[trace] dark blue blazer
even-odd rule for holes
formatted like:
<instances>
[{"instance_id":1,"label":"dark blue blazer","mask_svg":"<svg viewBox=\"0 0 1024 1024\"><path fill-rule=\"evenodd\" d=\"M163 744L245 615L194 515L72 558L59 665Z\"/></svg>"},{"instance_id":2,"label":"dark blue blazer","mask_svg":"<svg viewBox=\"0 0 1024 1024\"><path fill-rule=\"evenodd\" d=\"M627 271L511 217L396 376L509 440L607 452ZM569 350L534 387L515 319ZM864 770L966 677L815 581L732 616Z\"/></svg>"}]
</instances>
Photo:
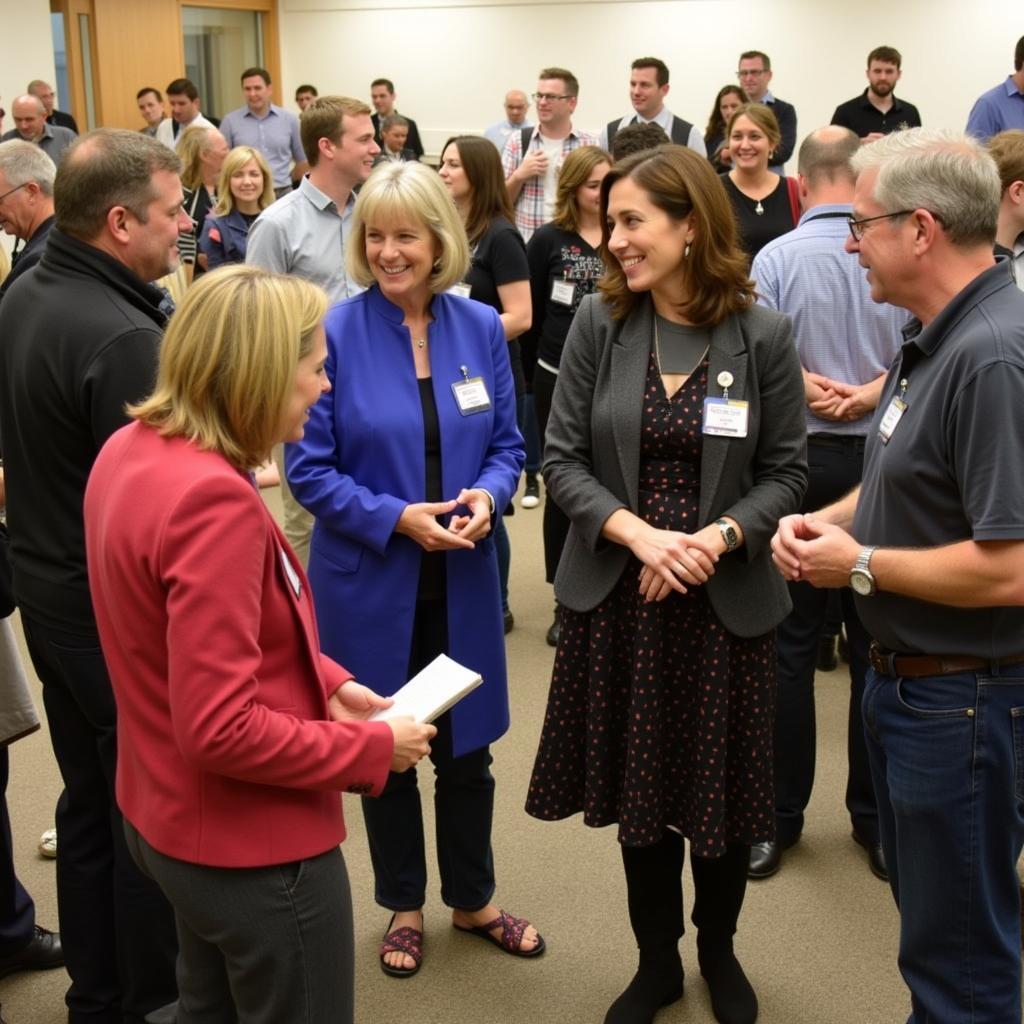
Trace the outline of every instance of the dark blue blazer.
<instances>
[{"instance_id":1,"label":"dark blue blazer","mask_svg":"<svg viewBox=\"0 0 1024 1024\"><path fill-rule=\"evenodd\" d=\"M245 262L247 241L250 225L236 208L225 215L208 215L205 220L199 242L199 248L207 257L209 271L221 265Z\"/></svg>"},{"instance_id":2,"label":"dark blue blazer","mask_svg":"<svg viewBox=\"0 0 1024 1024\"><path fill-rule=\"evenodd\" d=\"M386 695L395 692L407 679L422 548L393 530L406 504L425 501L425 453L422 412L409 334L401 311L375 288L332 307L325 321L328 345L327 373L334 389L312 408L302 441L286 449L287 478L296 497L316 518L311 544L309 571L324 652L343 661L358 680ZM516 425L514 392L505 337L496 310L472 300L441 293L433 298L428 336L434 393L440 425L444 498L455 498L462 488L479 487L492 493L497 510L503 509L514 492L524 460L523 442ZM458 756L495 740L507 730L509 719L502 617L494 543L489 535L471 549L446 552L448 655L482 674L484 684L452 710L454 755ZM492 403L489 411L462 416L450 385L463 379L462 366L470 377L483 377Z\"/></svg>"}]
</instances>

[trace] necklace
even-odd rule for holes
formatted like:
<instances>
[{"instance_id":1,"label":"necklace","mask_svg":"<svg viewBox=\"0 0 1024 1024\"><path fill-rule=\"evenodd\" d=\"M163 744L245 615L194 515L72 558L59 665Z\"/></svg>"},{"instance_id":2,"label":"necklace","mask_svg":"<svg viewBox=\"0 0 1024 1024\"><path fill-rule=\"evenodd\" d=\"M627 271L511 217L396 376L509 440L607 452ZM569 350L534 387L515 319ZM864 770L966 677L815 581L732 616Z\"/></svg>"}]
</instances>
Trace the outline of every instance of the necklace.
<instances>
[{"instance_id":1,"label":"necklace","mask_svg":"<svg viewBox=\"0 0 1024 1024\"><path fill-rule=\"evenodd\" d=\"M657 318L655 318L654 327L655 354L660 376L664 374L661 357L659 332ZM701 365L708 353L710 345L708 344L690 369L681 375L687 378Z\"/></svg>"},{"instance_id":2,"label":"necklace","mask_svg":"<svg viewBox=\"0 0 1024 1024\"><path fill-rule=\"evenodd\" d=\"M427 342L427 338L421 338L414 341L417 348L421 349L425 348Z\"/></svg>"},{"instance_id":3,"label":"necklace","mask_svg":"<svg viewBox=\"0 0 1024 1024\"><path fill-rule=\"evenodd\" d=\"M754 209L755 214L759 216L764 215L764 208L760 199L759 199Z\"/></svg>"}]
</instances>

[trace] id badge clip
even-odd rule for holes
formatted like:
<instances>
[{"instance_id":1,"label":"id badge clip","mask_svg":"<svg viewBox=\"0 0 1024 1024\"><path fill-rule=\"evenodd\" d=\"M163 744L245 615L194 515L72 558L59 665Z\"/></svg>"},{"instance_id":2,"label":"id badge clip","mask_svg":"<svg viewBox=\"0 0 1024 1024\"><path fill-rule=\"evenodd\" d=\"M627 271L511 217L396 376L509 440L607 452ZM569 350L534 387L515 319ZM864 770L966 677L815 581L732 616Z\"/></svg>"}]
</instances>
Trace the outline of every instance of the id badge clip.
<instances>
[{"instance_id":1,"label":"id badge clip","mask_svg":"<svg viewBox=\"0 0 1024 1024\"><path fill-rule=\"evenodd\" d=\"M469 378L467 366L463 365L459 368L463 375L463 380L452 383L451 388L461 415L468 416L484 412L491 408L491 402L483 378L479 376Z\"/></svg>"}]
</instances>

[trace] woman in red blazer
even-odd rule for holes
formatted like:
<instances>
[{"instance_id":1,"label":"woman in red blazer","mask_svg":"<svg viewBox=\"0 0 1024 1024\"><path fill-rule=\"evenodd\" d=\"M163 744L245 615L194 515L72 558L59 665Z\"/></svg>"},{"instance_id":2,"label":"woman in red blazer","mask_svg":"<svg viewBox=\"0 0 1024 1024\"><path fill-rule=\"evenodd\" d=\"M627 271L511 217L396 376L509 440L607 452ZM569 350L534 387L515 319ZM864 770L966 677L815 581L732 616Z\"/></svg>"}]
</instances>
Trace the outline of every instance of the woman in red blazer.
<instances>
[{"instance_id":1,"label":"woman in red blazer","mask_svg":"<svg viewBox=\"0 0 1024 1024\"><path fill-rule=\"evenodd\" d=\"M353 1018L351 902L339 844L345 836L340 791L377 795L391 770L403 771L427 753L433 726L360 721L388 704L321 652L306 576L254 486L250 470L265 460L273 443L300 440L309 409L330 386L324 374L326 296L308 282L235 266L213 273L190 290L163 340L156 392L129 412L136 421L113 435L98 456L86 491L85 514L90 583L100 635L118 706L117 795L133 857L158 882L174 908L179 939L179 1013L188 1019L349 1023Z\"/></svg>"}]
</instances>

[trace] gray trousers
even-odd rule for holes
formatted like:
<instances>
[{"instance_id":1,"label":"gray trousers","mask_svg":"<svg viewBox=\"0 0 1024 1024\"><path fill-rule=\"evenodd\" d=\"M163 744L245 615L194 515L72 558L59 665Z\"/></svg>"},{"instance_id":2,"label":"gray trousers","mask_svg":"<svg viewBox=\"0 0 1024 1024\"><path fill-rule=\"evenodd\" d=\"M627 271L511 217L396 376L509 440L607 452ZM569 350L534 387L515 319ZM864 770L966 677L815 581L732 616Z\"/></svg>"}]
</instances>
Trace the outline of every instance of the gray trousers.
<instances>
[{"instance_id":1,"label":"gray trousers","mask_svg":"<svg viewBox=\"0 0 1024 1024\"><path fill-rule=\"evenodd\" d=\"M348 877L340 848L300 861L261 868L218 868L188 863L158 853L125 821L128 848L143 872L154 878L173 907L179 939L177 1024L352 1024L354 1017L353 921Z\"/></svg>"}]
</instances>

